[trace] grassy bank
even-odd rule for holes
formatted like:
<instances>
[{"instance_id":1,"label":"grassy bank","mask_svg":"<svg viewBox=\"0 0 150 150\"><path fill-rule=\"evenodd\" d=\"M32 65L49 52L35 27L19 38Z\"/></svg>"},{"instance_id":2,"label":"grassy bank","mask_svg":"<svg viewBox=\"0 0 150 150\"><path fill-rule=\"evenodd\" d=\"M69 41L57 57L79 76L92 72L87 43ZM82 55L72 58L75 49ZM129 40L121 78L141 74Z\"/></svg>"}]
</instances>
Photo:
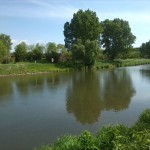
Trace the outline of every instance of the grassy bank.
<instances>
[{"instance_id":1,"label":"grassy bank","mask_svg":"<svg viewBox=\"0 0 150 150\"><path fill-rule=\"evenodd\" d=\"M18 63L14 64L0 64L0 76L5 75L13 75L24 74L41 73L58 72L66 71L75 70L79 68L80 68L81 70L82 66L81 64L65 63L56 64L46 63ZM126 59L124 60L118 60L111 62L104 61L100 61L96 62L94 68L97 69L114 68L124 66L133 66L137 65L150 64L150 59Z\"/></svg>"},{"instance_id":2,"label":"grassy bank","mask_svg":"<svg viewBox=\"0 0 150 150\"><path fill-rule=\"evenodd\" d=\"M105 61L98 61L95 66L96 69L112 68L120 67L131 66L135 66L139 65L150 64L150 59L119 59L117 60L116 60L112 62L113 61L107 61L109 62Z\"/></svg>"},{"instance_id":3,"label":"grassy bank","mask_svg":"<svg viewBox=\"0 0 150 150\"><path fill-rule=\"evenodd\" d=\"M95 135L94 135L87 131L85 131L78 136L75 136L67 135L58 139L54 144L50 145L43 146L38 150L149 150L150 148L150 109L146 109L140 116L139 119L135 125L133 127L129 128L123 125L119 125L113 126L103 127L100 132Z\"/></svg>"},{"instance_id":4,"label":"grassy bank","mask_svg":"<svg viewBox=\"0 0 150 150\"><path fill-rule=\"evenodd\" d=\"M0 67L0 75L8 75L23 74L39 73L43 73L56 72L68 71L72 69L73 68L62 66L64 65L57 65L49 63L17 63L15 64L3 64L5 65L1 64Z\"/></svg>"}]
</instances>

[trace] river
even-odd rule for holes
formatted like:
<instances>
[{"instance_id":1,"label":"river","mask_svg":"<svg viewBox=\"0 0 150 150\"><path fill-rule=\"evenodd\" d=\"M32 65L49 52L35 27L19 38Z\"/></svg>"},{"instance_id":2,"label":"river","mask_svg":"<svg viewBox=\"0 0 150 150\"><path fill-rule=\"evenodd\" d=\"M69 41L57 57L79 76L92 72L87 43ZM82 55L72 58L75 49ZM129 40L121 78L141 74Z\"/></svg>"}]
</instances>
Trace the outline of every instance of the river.
<instances>
[{"instance_id":1,"label":"river","mask_svg":"<svg viewBox=\"0 0 150 150\"><path fill-rule=\"evenodd\" d=\"M150 65L144 65L142 66L117 68L113 70L103 70L87 72L56 73L44 75L34 75L7 77L0 77L0 150L32 150L36 147L37 148L43 144L53 143L58 137L64 134L70 134L75 135L81 133L82 130L88 130L95 133L101 129L105 125L121 123L130 127L136 122L141 112L145 109L150 107Z\"/></svg>"}]
</instances>

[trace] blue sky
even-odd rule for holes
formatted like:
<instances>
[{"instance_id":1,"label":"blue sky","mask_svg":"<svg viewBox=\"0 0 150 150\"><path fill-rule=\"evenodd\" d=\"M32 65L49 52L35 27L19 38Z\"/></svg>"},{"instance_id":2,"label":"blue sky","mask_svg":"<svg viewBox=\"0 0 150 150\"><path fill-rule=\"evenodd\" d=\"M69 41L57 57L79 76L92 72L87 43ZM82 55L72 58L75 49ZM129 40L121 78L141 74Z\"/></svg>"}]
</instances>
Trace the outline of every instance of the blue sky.
<instances>
[{"instance_id":1,"label":"blue sky","mask_svg":"<svg viewBox=\"0 0 150 150\"><path fill-rule=\"evenodd\" d=\"M63 28L65 21L70 21L74 13L81 9L85 10L89 8L91 10L95 11L100 21L107 19L111 19L118 18L123 19L129 21L130 26L132 30L132 32L137 38L134 46L140 46L144 42L150 41L150 0L0 0L0 33L9 34L15 47L20 41L24 41L28 44L33 44L38 42L43 43L51 42L60 43L64 44Z\"/></svg>"}]
</instances>

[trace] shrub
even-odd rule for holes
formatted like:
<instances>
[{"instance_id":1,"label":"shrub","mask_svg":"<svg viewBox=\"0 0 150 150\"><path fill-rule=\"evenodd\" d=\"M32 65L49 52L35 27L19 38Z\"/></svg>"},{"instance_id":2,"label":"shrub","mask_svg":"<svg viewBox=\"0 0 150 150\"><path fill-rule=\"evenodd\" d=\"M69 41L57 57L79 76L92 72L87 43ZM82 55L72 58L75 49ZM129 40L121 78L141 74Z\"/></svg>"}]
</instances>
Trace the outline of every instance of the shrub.
<instances>
[{"instance_id":1,"label":"shrub","mask_svg":"<svg viewBox=\"0 0 150 150\"><path fill-rule=\"evenodd\" d=\"M50 150L78 150L79 148L79 146L78 137L74 136L73 136L68 135L64 136L60 138L56 141L52 147L52 149Z\"/></svg>"},{"instance_id":2,"label":"shrub","mask_svg":"<svg viewBox=\"0 0 150 150\"><path fill-rule=\"evenodd\" d=\"M85 131L79 136L80 150L99 150L98 147L96 140L96 138L89 132L87 131Z\"/></svg>"}]
</instances>

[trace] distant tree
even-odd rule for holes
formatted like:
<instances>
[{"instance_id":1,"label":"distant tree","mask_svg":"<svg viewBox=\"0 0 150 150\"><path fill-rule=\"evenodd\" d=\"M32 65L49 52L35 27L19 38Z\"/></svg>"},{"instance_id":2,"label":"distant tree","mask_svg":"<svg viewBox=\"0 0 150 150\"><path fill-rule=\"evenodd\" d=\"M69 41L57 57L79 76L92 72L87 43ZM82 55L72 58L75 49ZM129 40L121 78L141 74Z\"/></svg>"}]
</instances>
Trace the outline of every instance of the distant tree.
<instances>
[{"instance_id":1,"label":"distant tree","mask_svg":"<svg viewBox=\"0 0 150 150\"><path fill-rule=\"evenodd\" d=\"M45 49L44 45L37 43L33 49L32 51L33 57L34 62L35 61L38 60L42 60L44 51L45 51Z\"/></svg>"},{"instance_id":2,"label":"distant tree","mask_svg":"<svg viewBox=\"0 0 150 150\"><path fill-rule=\"evenodd\" d=\"M103 26L103 31L101 35L101 44L105 49L104 53L105 52L107 56L110 60L114 60L118 55L119 54L127 53L128 51L132 46L136 38L133 34L132 35L131 29L128 22L121 19L108 20L108 19L102 22L101 21L102 28Z\"/></svg>"},{"instance_id":3,"label":"distant tree","mask_svg":"<svg viewBox=\"0 0 150 150\"><path fill-rule=\"evenodd\" d=\"M92 11L88 9L89 10L83 11L84 10L80 10L72 16L74 17L72 18L70 23L68 22L65 23L64 27L65 45L70 51L74 43L75 45L76 43L78 38L79 39L82 41L83 45L85 44L86 40L94 41L95 40L99 41L101 30L102 32L102 29L100 25L99 20L95 12Z\"/></svg>"},{"instance_id":4,"label":"distant tree","mask_svg":"<svg viewBox=\"0 0 150 150\"><path fill-rule=\"evenodd\" d=\"M62 45L59 45L59 47L54 43L53 42L49 42L47 45L46 54L45 52L46 56L46 59L49 61L51 61L53 58L55 63L59 61L59 58L60 54L58 53L60 49L58 48L62 48Z\"/></svg>"},{"instance_id":5,"label":"distant tree","mask_svg":"<svg viewBox=\"0 0 150 150\"><path fill-rule=\"evenodd\" d=\"M2 63L4 59L7 55L7 47L2 43L4 42L0 41L0 62Z\"/></svg>"},{"instance_id":6,"label":"distant tree","mask_svg":"<svg viewBox=\"0 0 150 150\"><path fill-rule=\"evenodd\" d=\"M59 44L58 43L57 48L58 53L66 52L67 50L63 44Z\"/></svg>"},{"instance_id":7,"label":"distant tree","mask_svg":"<svg viewBox=\"0 0 150 150\"><path fill-rule=\"evenodd\" d=\"M11 40L9 35L1 34L0 35L0 62L7 63L8 63L9 59L10 59L10 55L11 45L12 45Z\"/></svg>"},{"instance_id":8,"label":"distant tree","mask_svg":"<svg viewBox=\"0 0 150 150\"><path fill-rule=\"evenodd\" d=\"M148 42L144 43L142 43L142 45L140 47L140 52L142 57L150 58L150 39Z\"/></svg>"},{"instance_id":9,"label":"distant tree","mask_svg":"<svg viewBox=\"0 0 150 150\"><path fill-rule=\"evenodd\" d=\"M18 62L25 61L27 57L27 52L28 48L26 43L24 42L22 42L16 46L15 49L15 60Z\"/></svg>"},{"instance_id":10,"label":"distant tree","mask_svg":"<svg viewBox=\"0 0 150 150\"><path fill-rule=\"evenodd\" d=\"M1 34L0 35L0 40L5 46L7 50L7 53L8 55L11 49L12 43L9 35Z\"/></svg>"}]
</instances>

